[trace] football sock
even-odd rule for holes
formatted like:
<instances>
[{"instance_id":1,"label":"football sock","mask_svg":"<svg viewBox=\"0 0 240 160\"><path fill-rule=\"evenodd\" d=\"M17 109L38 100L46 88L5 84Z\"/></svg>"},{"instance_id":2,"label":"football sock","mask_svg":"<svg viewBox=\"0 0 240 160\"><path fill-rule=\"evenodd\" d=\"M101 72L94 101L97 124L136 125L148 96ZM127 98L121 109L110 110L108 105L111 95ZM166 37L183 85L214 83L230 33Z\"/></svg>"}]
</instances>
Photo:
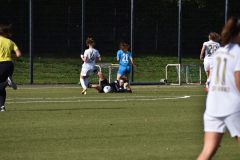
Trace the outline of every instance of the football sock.
<instances>
[{"instance_id":1,"label":"football sock","mask_svg":"<svg viewBox=\"0 0 240 160\"><path fill-rule=\"evenodd\" d=\"M83 89L87 89L87 87L85 83L85 80L84 79L80 79L80 82Z\"/></svg>"}]
</instances>

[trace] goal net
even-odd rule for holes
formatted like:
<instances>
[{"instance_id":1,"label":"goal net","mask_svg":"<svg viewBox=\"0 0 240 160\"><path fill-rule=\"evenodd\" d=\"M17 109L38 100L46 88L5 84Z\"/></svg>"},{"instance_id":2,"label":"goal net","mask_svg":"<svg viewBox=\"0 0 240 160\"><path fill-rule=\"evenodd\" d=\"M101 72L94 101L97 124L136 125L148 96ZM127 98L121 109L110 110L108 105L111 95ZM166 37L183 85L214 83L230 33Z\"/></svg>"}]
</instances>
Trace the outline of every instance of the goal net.
<instances>
[{"instance_id":1,"label":"goal net","mask_svg":"<svg viewBox=\"0 0 240 160\"><path fill-rule=\"evenodd\" d=\"M104 63L98 63L100 64L96 64L96 66L98 69L98 70L102 72L107 79L108 79L109 83L114 82L112 81L116 80L118 68L119 66L118 64ZM97 75L95 74L91 75L89 78L89 82L93 84L95 84L99 83L99 79Z\"/></svg>"},{"instance_id":2,"label":"goal net","mask_svg":"<svg viewBox=\"0 0 240 160\"><path fill-rule=\"evenodd\" d=\"M187 84L201 84L202 82L202 65L190 64L167 64L165 68L165 73L166 79L168 84L173 85L180 85L184 83Z\"/></svg>"}]
</instances>

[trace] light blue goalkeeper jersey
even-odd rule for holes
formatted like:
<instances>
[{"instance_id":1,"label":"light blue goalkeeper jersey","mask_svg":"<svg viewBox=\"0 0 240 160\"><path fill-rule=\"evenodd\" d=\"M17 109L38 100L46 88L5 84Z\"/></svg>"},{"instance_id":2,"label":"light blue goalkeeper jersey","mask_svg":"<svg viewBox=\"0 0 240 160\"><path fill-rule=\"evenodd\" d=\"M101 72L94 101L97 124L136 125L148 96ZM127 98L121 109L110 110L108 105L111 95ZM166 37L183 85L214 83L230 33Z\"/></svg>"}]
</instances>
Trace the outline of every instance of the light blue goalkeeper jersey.
<instances>
[{"instance_id":1,"label":"light blue goalkeeper jersey","mask_svg":"<svg viewBox=\"0 0 240 160\"><path fill-rule=\"evenodd\" d=\"M117 58L119 61L119 65L122 66L130 66L131 62L130 60L132 57L132 53L128 51L126 52L128 53L124 53L122 50L118 50L117 54Z\"/></svg>"}]
</instances>

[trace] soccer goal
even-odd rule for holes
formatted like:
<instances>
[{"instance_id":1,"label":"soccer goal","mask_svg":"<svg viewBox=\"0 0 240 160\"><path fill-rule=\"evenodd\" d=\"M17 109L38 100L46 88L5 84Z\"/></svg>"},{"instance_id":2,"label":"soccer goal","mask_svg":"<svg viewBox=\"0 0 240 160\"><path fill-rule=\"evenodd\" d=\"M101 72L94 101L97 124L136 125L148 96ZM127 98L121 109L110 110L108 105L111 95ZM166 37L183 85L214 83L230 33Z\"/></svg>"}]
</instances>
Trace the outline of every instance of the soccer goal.
<instances>
[{"instance_id":1,"label":"soccer goal","mask_svg":"<svg viewBox=\"0 0 240 160\"><path fill-rule=\"evenodd\" d=\"M99 72L100 70L107 78L108 76L108 79L109 83L113 82L116 78L117 77L117 73L119 65L117 64L105 63L102 63L98 64L95 66L99 68Z\"/></svg>"},{"instance_id":2,"label":"soccer goal","mask_svg":"<svg viewBox=\"0 0 240 160\"><path fill-rule=\"evenodd\" d=\"M192 64L167 64L165 68L165 77L168 84L173 85L181 85L182 83L191 84L202 84L202 65Z\"/></svg>"}]
</instances>

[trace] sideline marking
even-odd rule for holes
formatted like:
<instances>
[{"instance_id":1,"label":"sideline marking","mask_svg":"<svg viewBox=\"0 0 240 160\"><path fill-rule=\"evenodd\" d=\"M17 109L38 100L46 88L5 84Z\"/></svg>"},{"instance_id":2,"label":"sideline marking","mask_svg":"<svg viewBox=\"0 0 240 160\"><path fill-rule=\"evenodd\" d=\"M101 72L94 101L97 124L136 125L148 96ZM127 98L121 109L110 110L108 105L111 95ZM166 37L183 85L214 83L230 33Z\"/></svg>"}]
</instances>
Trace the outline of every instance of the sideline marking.
<instances>
[{"instance_id":1,"label":"sideline marking","mask_svg":"<svg viewBox=\"0 0 240 160\"><path fill-rule=\"evenodd\" d=\"M43 100L40 100L36 98L36 100L21 101L17 101L7 102L7 104L22 104L39 103L73 103L90 102L117 102L138 101L152 101L165 100L169 100L186 99L192 97L190 96L175 96L173 97L163 97L149 98L137 99L133 97L134 98L120 99L112 99L114 97L104 97L104 99L89 99L83 100L85 99L77 100L62 100L62 98L58 98L59 100L58 102L56 97L54 100L44 100L44 97ZM144 96L140 96L140 98L142 97ZM109 98L111 99L107 99L108 98ZM89 98L88 96L87 98Z\"/></svg>"}]
</instances>

